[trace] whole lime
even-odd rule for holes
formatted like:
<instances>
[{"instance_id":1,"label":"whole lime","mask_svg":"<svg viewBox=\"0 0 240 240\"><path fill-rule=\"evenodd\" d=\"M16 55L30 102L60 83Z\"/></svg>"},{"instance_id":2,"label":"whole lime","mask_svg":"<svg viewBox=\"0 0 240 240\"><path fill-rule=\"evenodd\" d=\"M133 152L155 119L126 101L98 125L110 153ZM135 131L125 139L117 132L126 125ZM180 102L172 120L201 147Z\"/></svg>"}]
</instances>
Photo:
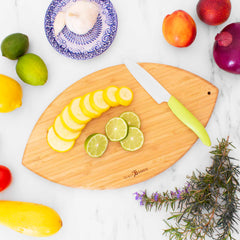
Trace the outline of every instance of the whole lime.
<instances>
[{"instance_id":1,"label":"whole lime","mask_svg":"<svg viewBox=\"0 0 240 240\"><path fill-rule=\"evenodd\" d=\"M48 78L48 71L46 66L44 62L38 55L30 53L28 53L19 58L16 67L16 71L21 80L28 84L37 86L38 85L44 85L46 82Z\"/></svg>"},{"instance_id":2,"label":"whole lime","mask_svg":"<svg viewBox=\"0 0 240 240\"><path fill-rule=\"evenodd\" d=\"M26 53L28 49L29 45L29 41L27 36L21 33L17 33L7 36L2 42L1 47L2 55L12 60L15 60Z\"/></svg>"}]
</instances>

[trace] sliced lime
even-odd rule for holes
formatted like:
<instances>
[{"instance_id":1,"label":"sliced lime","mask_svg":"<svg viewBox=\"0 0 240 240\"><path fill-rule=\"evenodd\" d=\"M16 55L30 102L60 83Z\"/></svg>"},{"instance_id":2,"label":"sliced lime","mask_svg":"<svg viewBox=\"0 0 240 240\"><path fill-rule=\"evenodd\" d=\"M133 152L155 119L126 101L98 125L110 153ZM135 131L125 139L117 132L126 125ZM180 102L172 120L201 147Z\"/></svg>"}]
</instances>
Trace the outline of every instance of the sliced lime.
<instances>
[{"instance_id":1,"label":"sliced lime","mask_svg":"<svg viewBox=\"0 0 240 240\"><path fill-rule=\"evenodd\" d=\"M108 140L106 136L102 134L101 134L96 133L89 136L88 137L85 141L84 145L85 149L89 156L94 157L101 157L106 150L108 145Z\"/></svg>"},{"instance_id":2,"label":"sliced lime","mask_svg":"<svg viewBox=\"0 0 240 240\"><path fill-rule=\"evenodd\" d=\"M127 136L128 132L128 126L126 122L123 118L117 117L113 117L115 118L110 119L107 123L105 127L105 131L108 138L112 141L120 141L124 139Z\"/></svg>"},{"instance_id":3,"label":"sliced lime","mask_svg":"<svg viewBox=\"0 0 240 240\"><path fill-rule=\"evenodd\" d=\"M127 136L124 140L120 141L122 148L128 151L135 151L141 148L144 142L144 136L142 132L139 128L133 127L129 127L129 131Z\"/></svg>"},{"instance_id":4,"label":"sliced lime","mask_svg":"<svg viewBox=\"0 0 240 240\"><path fill-rule=\"evenodd\" d=\"M140 128L141 123L140 120L139 116L136 113L132 112L124 112L119 116L122 118L126 121L129 127L135 127Z\"/></svg>"}]
</instances>

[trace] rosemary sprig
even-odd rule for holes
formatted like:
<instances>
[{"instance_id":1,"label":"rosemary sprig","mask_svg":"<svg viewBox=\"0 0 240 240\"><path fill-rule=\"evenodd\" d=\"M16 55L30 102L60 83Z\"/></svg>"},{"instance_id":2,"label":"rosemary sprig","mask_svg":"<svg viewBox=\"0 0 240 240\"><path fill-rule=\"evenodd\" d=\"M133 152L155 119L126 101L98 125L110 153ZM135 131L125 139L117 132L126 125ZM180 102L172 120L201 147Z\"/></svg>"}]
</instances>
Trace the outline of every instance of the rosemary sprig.
<instances>
[{"instance_id":1,"label":"rosemary sprig","mask_svg":"<svg viewBox=\"0 0 240 240\"><path fill-rule=\"evenodd\" d=\"M240 172L238 166L233 163L234 158L230 157L229 154L233 147L229 140L222 139L211 151L213 163L211 167L207 168L205 173L197 171L197 174L193 172L192 176L187 178L189 179L185 187L181 190L177 188L173 191L168 191L161 193L157 192L153 193L149 196L146 191L141 193L135 192L135 199L140 201L140 205L145 205L147 210L152 210L152 207L159 211L163 206L167 210L170 208L173 212L171 217L168 218L166 222L168 229L164 230L164 234L169 236L169 240L182 240L186 239L197 240L204 240L207 236L213 239L222 240L234 240L232 234L238 230L234 227L240 219L237 212L240 210L240 200L237 195L240 191L238 179ZM175 226L171 225L170 221L175 220ZM178 212L174 212L177 208Z\"/></svg>"}]
</instances>

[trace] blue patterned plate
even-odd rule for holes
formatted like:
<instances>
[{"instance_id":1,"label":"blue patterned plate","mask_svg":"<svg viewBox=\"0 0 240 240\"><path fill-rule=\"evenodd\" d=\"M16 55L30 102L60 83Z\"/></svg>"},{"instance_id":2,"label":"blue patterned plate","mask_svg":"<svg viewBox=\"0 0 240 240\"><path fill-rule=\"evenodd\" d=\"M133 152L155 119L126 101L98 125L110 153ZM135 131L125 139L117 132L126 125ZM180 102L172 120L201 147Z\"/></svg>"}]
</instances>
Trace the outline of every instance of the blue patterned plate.
<instances>
[{"instance_id":1,"label":"blue patterned plate","mask_svg":"<svg viewBox=\"0 0 240 240\"><path fill-rule=\"evenodd\" d=\"M57 15L60 11L64 11L67 7L67 5L80 0L53 0L49 6L46 13L45 18L45 32L48 40L54 49L60 53L68 57L79 60L85 60L90 59L99 55L106 51L112 43L117 33L118 21L116 12L110 0L89 0L99 5L100 12L98 16L97 21L92 29L88 33L81 35L76 34L72 32L65 26L61 32L55 37L53 25Z\"/></svg>"}]
</instances>

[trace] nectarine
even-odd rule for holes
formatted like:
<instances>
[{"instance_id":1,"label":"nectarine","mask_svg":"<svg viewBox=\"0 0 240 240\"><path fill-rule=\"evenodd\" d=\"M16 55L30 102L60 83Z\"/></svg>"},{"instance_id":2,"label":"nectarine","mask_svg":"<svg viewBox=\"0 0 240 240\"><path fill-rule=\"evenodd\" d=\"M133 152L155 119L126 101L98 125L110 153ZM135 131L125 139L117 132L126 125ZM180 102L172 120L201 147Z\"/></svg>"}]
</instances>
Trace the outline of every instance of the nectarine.
<instances>
[{"instance_id":1,"label":"nectarine","mask_svg":"<svg viewBox=\"0 0 240 240\"><path fill-rule=\"evenodd\" d=\"M197 13L200 19L201 20L205 23L209 25L219 25L226 21L230 15L231 11L231 4L230 0L200 0L197 5Z\"/></svg>"},{"instance_id":2,"label":"nectarine","mask_svg":"<svg viewBox=\"0 0 240 240\"><path fill-rule=\"evenodd\" d=\"M197 31L195 22L191 16L186 12L182 10L177 10L171 14L166 16L163 21L162 30L164 37L168 43L176 47L186 47L192 44L192 43L195 39Z\"/></svg>"}]
</instances>

